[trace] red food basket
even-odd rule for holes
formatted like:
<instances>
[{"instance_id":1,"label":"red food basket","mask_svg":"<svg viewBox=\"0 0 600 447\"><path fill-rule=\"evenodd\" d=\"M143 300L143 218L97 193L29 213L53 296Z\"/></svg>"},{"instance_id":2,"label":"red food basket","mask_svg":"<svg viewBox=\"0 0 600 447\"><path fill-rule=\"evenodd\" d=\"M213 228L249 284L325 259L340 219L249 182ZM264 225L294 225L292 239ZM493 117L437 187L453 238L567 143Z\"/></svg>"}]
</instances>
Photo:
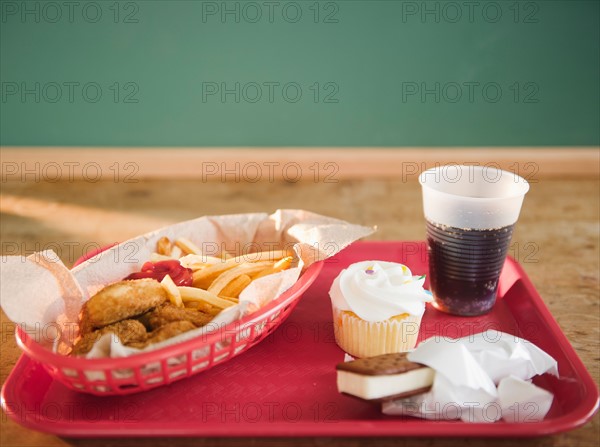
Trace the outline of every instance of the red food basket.
<instances>
[{"instance_id":1,"label":"red food basket","mask_svg":"<svg viewBox=\"0 0 600 447\"><path fill-rule=\"evenodd\" d=\"M102 396L131 394L151 389L183 379L207 370L244 352L260 342L286 320L304 292L314 281L321 272L323 261L310 265L294 285L273 301L259 310L212 332L177 344L127 357L120 358L90 359L60 355L43 347L34 340L18 325L16 331L17 343L27 356L41 364L53 378L70 388L78 391Z\"/></svg>"}]
</instances>

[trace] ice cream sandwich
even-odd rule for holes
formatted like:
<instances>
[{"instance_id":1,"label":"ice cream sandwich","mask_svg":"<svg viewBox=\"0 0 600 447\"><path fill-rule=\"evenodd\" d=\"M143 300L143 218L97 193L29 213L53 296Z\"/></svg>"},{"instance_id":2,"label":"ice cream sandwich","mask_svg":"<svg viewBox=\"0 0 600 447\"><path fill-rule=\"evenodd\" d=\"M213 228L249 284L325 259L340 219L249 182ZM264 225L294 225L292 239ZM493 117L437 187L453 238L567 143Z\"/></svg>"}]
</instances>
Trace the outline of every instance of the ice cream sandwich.
<instances>
[{"instance_id":1,"label":"ice cream sandwich","mask_svg":"<svg viewBox=\"0 0 600 447\"><path fill-rule=\"evenodd\" d=\"M434 370L424 365L408 361L406 353L394 353L365 358L338 364L336 368L337 372L337 384L339 392L370 401L380 401L407 397L425 392L431 388L435 374Z\"/></svg>"}]
</instances>

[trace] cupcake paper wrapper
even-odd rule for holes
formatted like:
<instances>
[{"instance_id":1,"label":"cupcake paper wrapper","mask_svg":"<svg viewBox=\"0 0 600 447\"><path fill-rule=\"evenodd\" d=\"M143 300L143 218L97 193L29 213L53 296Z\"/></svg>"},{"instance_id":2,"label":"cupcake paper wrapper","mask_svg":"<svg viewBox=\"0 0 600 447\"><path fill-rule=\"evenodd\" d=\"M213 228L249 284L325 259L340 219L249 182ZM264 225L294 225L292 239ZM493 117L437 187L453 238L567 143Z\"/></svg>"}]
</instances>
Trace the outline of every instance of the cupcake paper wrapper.
<instances>
[{"instance_id":1,"label":"cupcake paper wrapper","mask_svg":"<svg viewBox=\"0 0 600 447\"><path fill-rule=\"evenodd\" d=\"M374 356L388 353L403 352L413 349L416 344L422 316L408 316L402 319L393 319L377 322L369 322L339 309L333 308L335 338L338 345L349 354L355 357L361 358Z\"/></svg>"}]
</instances>

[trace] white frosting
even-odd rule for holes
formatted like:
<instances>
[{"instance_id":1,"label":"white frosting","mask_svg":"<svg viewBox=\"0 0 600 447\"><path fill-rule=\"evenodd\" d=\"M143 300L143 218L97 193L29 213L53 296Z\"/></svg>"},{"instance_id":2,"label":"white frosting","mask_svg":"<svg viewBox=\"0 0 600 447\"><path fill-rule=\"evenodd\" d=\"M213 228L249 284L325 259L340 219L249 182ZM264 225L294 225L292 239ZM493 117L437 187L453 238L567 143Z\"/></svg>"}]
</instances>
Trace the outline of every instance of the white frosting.
<instances>
[{"instance_id":1,"label":"white frosting","mask_svg":"<svg viewBox=\"0 0 600 447\"><path fill-rule=\"evenodd\" d=\"M351 265L340 273L333 283L329 293L334 306L339 309L352 311L361 319L371 322L383 321L400 314L406 313L416 316L421 316L425 310L425 302L432 301L431 293L423 288L425 277L413 276L409 268L404 265L398 263L379 261L363 261Z\"/></svg>"}]
</instances>

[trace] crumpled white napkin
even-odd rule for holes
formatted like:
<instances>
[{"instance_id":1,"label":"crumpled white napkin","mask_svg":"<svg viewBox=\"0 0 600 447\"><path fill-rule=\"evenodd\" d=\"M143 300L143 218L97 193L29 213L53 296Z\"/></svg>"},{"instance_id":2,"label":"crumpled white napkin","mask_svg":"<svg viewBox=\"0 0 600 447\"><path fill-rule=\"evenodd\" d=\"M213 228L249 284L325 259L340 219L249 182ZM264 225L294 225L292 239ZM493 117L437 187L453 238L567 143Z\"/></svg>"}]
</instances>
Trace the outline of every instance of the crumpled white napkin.
<instances>
[{"instance_id":1,"label":"crumpled white napkin","mask_svg":"<svg viewBox=\"0 0 600 447\"><path fill-rule=\"evenodd\" d=\"M391 415L406 415L436 420L449 419L459 419L466 422L494 422L500 419L510 422L529 422L542 420L550 409L553 399L551 393L530 383L529 379L536 375L547 373L558 376L557 361L532 343L513 335L493 330L488 330L479 334L453 339L433 337L423 342L412 352L407 355L409 360L427 365L436 371L434 382L429 392L403 399L385 402L382 409L383 413Z\"/></svg>"}]
</instances>

